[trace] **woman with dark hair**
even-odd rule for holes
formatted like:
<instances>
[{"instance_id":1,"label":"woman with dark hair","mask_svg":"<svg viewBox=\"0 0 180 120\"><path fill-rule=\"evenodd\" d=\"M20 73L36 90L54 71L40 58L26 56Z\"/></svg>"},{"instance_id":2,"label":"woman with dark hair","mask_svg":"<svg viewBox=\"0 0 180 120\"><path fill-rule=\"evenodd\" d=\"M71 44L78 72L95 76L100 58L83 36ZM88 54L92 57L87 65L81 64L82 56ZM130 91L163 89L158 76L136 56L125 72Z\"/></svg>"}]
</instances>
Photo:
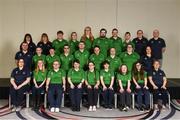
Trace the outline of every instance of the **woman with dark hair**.
<instances>
[{"instance_id":1,"label":"woman with dark hair","mask_svg":"<svg viewBox=\"0 0 180 120\"><path fill-rule=\"evenodd\" d=\"M73 63L73 68L68 71L68 82L70 85L70 95L71 103L72 111L80 111L80 104L82 96L82 85L84 82L85 75L84 70L80 68L80 64L79 60L75 60Z\"/></svg>"},{"instance_id":2,"label":"woman with dark hair","mask_svg":"<svg viewBox=\"0 0 180 120\"><path fill-rule=\"evenodd\" d=\"M152 55L152 51L150 46L147 46L146 48L145 55L141 56L140 60L144 68L144 69L147 73L151 71L152 71L153 68L153 64L154 58Z\"/></svg>"},{"instance_id":3,"label":"woman with dark hair","mask_svg":"<svg viewBox=\"0 0 180 120\"><path fill-rule=\"evenodd\" d=\"M27 87L27 85L30 81L30 71L24 67L25 64L23 59L21 57L18 61L17 59L17 65L18 67L14 69L13 70L11 74L11 78L10 81L11 85L10 90L11 100L13 107L12 111L20 111L21 107L20 107L24 97L23 95L25 91L26 93Z\"/></svg>"},{"instance_id":4,"label":"woman with dark hair","mask_svg":"<svg viewBox=\"0 0 180 120\"><path fill-rule=\"evenodd\" d=\"M89 62L88 65L89 70L85 72L85 83L87 87L88 91L88 99L89 107L89 111L96 111L97 102L98 98L98 93L100 81L99 78L99 72L95 70L95 64L93 62Z\"/></svg>"},{"instance_id":5,"label":"woman with dark hair","mask_svg":"<svg viewBox=\"0 0 180 120\"><path fill-rule=\"evenodd\" d=\"M110 67L110 63L108 61L104 61L103 64L104 70L103 68L100 72L100 79L103 89L103 97L105 105L103 106L107 109L112 109L112 104L114 89L113 90L114 80L114 72L110 70L109 65Z\"/></svg>"},{"instance_id":6,"label":"woman with dark hair","mask_svg":"<svg viewBox=\"0 0 180 120\"><path fill-rule=\"evenodd\" d=\"M81 38L81 42L82 40L85 44L85 49L89 51L91 54L91 49L92 43L94 40L94 36L93 36L91 31L91 27L88 26L84 28L84 33L82 37Z\"/></svg>"},{"instance_id":7,"label":"woman with dark hair","mask_svg":"<svg viewBox=\"0 0 180 120\"><path fill-rule=\"evenodd\" d=\"M132 70L132 75L133 81L136 87L137 99L138 109L139 111L143 111L145 108L145 110L149 110L150 106L150 93L147 86L147 74L143 69L142 65L141 65L140 61L138 61L134 63L133 72ZM143 105L144 103L145 107L143 109Z\"/></svg>"},{"instance_id":8,"label":"woman with dark hair","mask_svg":"<svg viewBox=\"0 0 180 120\"><path fill-rule=\"evenodd\" d=\"M28 43L28 51L32 53L34 56L35 52L36 46L32 39L32 38L31 34L27 33L28 34L25 34L23 42L24 42Z\"/></svg>"},{"instance_id":9,"label":"woman with dark hair","mask_svg":"<svg viewBox=\"0 0 180 120\"><path fill-rule=\"evenodd\" d=\"M129 109L131 105L131 74L128 70L128 69L127 65L123 64L120 66L119 73L118 72L117 76L118 92L120 93L120 97L119 106L118 104L120 111L125 111L129 110Z\"/></svg>"},{"instance_id":10,"label":"woman with dark hair","mask_svg":"<svg viewBox=\"0 0 180 120\"><path fill-rule=\"evenodd\" d=\"M33 81L34 85L33 90L32 92L34 105L34 109L38 109L40 107L41 97L41 93L46 91L44 91L45 89L45 84L46 80L47 72L45 68L45 65L43 60L39 60L38 59L36 68L33 72Z\"/></svg>"},{"instance_id":11,"label":"woman with dark hair","mask_svg":"<svg viewBox=\"0 0 180 120\"><path fill-rule=\"evenodd\" d=\"M41 36L41 40L38 42L37 47L41 47L42 49L42 54L46 55L50 54L49 53L50 48L52 48L52 44L49 40L48 35L45 33L44 32Z\"/></svg>"}]
</instances>

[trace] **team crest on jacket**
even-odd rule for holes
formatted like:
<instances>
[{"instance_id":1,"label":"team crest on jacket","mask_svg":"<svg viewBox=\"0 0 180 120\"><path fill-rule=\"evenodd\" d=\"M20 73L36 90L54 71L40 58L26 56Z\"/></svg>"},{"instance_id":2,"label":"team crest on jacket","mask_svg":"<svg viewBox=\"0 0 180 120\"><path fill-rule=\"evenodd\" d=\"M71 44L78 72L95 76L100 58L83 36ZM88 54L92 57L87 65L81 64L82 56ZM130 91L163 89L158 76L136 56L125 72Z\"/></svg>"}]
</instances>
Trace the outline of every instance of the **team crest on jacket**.
<instances>
[{"instance_id":1,"label":"team crest on jacket","mask_svg":"<svg viewBox=\"0 0 180 120\"><path fill-rule=\"evenodd\" d=\"M155 71L154 73L153 71L153 75L156 75Z\"/></svg>"}]
</instances>

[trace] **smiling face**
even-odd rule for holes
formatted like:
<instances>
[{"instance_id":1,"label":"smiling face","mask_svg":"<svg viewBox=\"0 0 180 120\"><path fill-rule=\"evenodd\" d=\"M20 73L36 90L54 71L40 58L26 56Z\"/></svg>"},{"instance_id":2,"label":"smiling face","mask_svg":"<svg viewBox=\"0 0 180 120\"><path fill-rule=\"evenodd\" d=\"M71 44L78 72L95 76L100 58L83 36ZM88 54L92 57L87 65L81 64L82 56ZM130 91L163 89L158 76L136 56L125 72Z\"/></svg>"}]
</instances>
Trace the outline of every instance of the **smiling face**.
<instances>
[{"instance_id":1,"label":"smiling face","mask_svg":"<svg viewBox=\"0 0 180 120\"><path fill-rule=\"evenodd\" d=\"M60 67L60 63L58 61L54 61L53 64L53 69L59 69Z\"/></svg>"},{"instance_id":2,"label":"smiling face","mask_svg":"<svg viewBox=\"0 0 180 120\"><path fill-rule=\"evenodd\" d=\"M119 36L118 35L118 31L117 30L113 30L112 32L112 36L115 37Z\"/></svg>"},{"instance_id":3,"label":"smiling face","mask_svg":"<svg viewBox=\"0 0 180 120\"><path fill-rule=\"evenodd\" d=\"M109 65L110 64L106 63L102 66L104 66L104 69L109 69Z\"/></svg>"},{"instance_id":4,"label":"smiling face","mask_svg":"<svg viewBox=\"0 0 180 120\"><path fill-rule=\"evenodd\" d=\"M138 38L142 38L143 36L143 31L142 30L138 30L137 32L137 36Z\"/></svg>"},{"instance_id":5,"label":"smiling face","mask_svg":"<svg viewBox=\"0 0 180 120\"><path fill-rule=\"evenodd\" d=\"M37 49L36 47L36 53L39 55L41 55L42 51L42 49L38 47Z\"/></svg>"},{"instance_id":6,"label":"smiling face","mask_svg":"<svg viewBox=\"0 0 180 120\"><path fill-rule=\"evenodd\" d=\"M139 72L141 69L141 65L138 61L138 63L136 63L136 68Z\"/></svg>"},{"instance_id":7,"label":"smiling face","mask_svg":"<svg viewBox=\"0 0 180 120\"><path fill-rule=\"evenodd\" d=\"M157 29L153 31L153 36L154 38L158 38L159 36L159 31Z\"/></svg>"},{"instance_id":8,"label":"smiling face","mask_svg":"<svg viewBox=\"0 0 180 120\"><path fill-rule=\"evenodd\" d=\"M125 74L127 73L127 69L128 70L126 65L122 65L121 68L122 73Z\"/></svg>"},{"instance_id":9,"label":"smiling face","mask_svg":"<svg viewBox=\"0 0 180 120\"><path fill-rule=\"evenodd\" d=\"M89 27L87 27L84 29L85 35L90 35L91 33L91 28Z\"/></svg>"},{"instance_id":10,"label":"smiling face","mask_svg":"<svg viewBox=\"0 0 180 120\"><path fill-rule=\"evenodd\" d=\"M84 49L85 48L85 44L82 42L80 42L79 45L79 49Z\"/></svg>"},{"instance_id":11,"label":"smiling face","mask_svg":"<svg viewBox=\"0 0 180 120\"><path fill-rule=\"evenodd\" d=\"M28 44L26 43L22 43L22 47L21 45L23 51L27 51L28 49Z\"/></svg>"},{"instance_id":12,"label":"smiling face","mask_svg":"<svg viewBox=\"0 0 180 120\"><path fill-rule=\"evenodd\" d=\"M21 58L18 62L18 67L22 68L24 65L24 60L22 59Z\"/></svg>"},{"instance_id":13,"label":"smiling face","mask_svg":"<svg viewBox=\"0 0 180 120\"><path fill-rule=\"evenodd\" d=\"M116 54L116 49L115 48L111 48L110 51L110 55L111 55L115 56Z\"/></svg>"},{"instance_id":14,"label":"smiling face","mask_svg":"<svg viewBox=\"0 0 180 120\"><path fill-rule=\"evenodd\" d=\"M62 38L63 40L63 35L64 34L61 33L57 34L57 39L61 40Z\"/></svg>"},{"instance_id":15,"label":"smiling face","mask_svg":"<svg viewBox=\"0 0 180 120\"><path fill-rule=\"evenodd\" d=\"M124 38L126 39L124 40L130 40L131 36L130 34L125 34Z\"/></svg>"},{"instance_id":16,"label":"smiling face","mask_svg":"<svg viewBox=\"0 0 180 120\"><path fill-rule=\"evenodd\" d=\"M100 37L106 37L106 32L107 31L104 30L100 31Z\"/></svg>"},{"instance_id":17,"label":"smiling face","mask_svg":"<svg viewBox=\"0 0 180 120\"><path fill-rule=\"evenodd\" d=\"M148 47L146 47L146 54L151 54L151 49L148 45Z\"/></svg>"},{"instance_id":18,"label":"smiling face","mask_svg":"<svg viewBox=\"0 0 180 120\"><path fill-rule=\"evenodd\" d=\"M37 64L38 68L41 70L43 68L44 64L42 60L39 60Z\"/></svg>"},{"instance_id":19,"label":"smiling face","mask_svg":"<svg viewBox=\"0 0 180 120\"><path fill-rule=\"evenodd\" d=\"M70 51L69 46L64 46L64 53L69 53Z\"/></svg>"},{"instance_id":20,"label":"smiling face","mask_svg":"<svg viewBox=\"0 0 180 120\"><path fill-rule=\"evenodd\" d=\"M31 39L29 35L27 35L25 39L27 43L30 43L31 41Z\"/></svg>"},{"instance_id":21,"label":"smiling face","mask_svg":"<svg viewBox=\"0 0 180 120\"><path fill-rule=\"evenodd\" d=\"M128 46L127 44L127 52L133 52L133 47L130 43Z\"/></svg>"},{"instance_id":22,"label":"smiling face","mask_svg":"<svg viewBox=\"0 0 180 120\"><path fill-rule=\"evenodd\" d=\"M79 69L80 65L78 62L74 62L73 67L74 65L74 69Z\"/></svg>"},{"instance_id":23,"label":"smiling face","mask_svg":"<svg viewBox=\"0 0 180 120\"><path fill-rule=\"evenodd\" d=\"M50 55L54 55L55 54L55 50L54 49L50 49L49 51Z\"/></svg>"},{"instance_id":24,"label":"smiling face","mask_svg":"<svg viewBox=\"0 0 180 120\"><path fill-rule=\"evenodd\" d=\"M160 64L159 61L155 61L153 64L154 69L156 69L156 70L160 68Z\"/></svg>"},{"instance_id":25,"label":"smiling face","mask_svg":"<svg viewBox=\"0 0 180 120\"><path fill-rule=\"evenodd\" d=\"M94 52L97 56L100 52L100 49L97 47L94 48Z\"/></svg>"},{"instance_id":26,"label":"smiling face","mask_svg":"<svg viewBox=\"0 0 180 120\"><path fill-rule=\"evenodd\" d=\"M77 40L77 34L76 33L72 33L71 38L73 40Z\"/></svg>"},{"instance_id":27,"label":"smiling face","mask_svg":"<svg viewBox=\"0 0 180 120\"><path fill-rule=\"evenodd\" d=\"M90 70L94 70L95 66L91 61L88 65L89 69Z\"/></svg>"}]
</instances>

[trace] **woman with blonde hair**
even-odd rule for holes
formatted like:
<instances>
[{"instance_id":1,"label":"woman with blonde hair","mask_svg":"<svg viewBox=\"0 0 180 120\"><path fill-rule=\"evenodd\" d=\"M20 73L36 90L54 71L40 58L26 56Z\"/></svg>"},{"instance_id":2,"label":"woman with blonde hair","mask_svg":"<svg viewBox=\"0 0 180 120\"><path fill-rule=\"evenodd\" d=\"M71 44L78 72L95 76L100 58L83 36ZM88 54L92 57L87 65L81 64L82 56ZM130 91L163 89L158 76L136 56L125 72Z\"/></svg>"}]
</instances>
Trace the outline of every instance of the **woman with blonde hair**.
<instances>
[{"instance_id":1,"label":"woman with blonde hair","mask_svg":"<svg viewBox=\"0 0 180 120\"><path fill-rule=\"evenodd\" d=\"M33 71L33 81L34 85L33 89L32 93L33 91L33 100L34 104L33 104L35 109L39 107L40 105L41 97L41 93L44 92L45 88L44 84L45 86L47 72L45 68L45 66L43 60L38 60L36 69Z\"/></svg>"},{"instance_id":2,"label":"woman with blonde hair","mask_svg":"<svg viewBox=\"0 0 180 120\"><path fill-rule=\"evenodd\" d=\"M85 44L86 48L85 49L89 51L91 50L92 43L94 39L94 36L92 35L91 28L92 27L88 26L86 27L85 27L83 36L81 38L81 42L82 40Z\"/></svg>"}]
</instances>

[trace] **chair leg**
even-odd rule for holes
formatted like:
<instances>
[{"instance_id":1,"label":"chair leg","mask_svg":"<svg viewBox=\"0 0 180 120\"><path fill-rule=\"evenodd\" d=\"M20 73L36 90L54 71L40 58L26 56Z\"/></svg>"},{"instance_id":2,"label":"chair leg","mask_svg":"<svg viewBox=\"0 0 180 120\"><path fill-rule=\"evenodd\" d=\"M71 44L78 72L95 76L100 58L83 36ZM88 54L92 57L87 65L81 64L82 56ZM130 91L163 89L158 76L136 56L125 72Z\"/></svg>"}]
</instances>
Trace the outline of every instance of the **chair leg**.
<instances>
[{"instance_id":1,"label":"chair leg","mask_svg":"<svg viewBox=\"0 0 180 120\"><path fill-rule=\"evenodd\" d=\"M9 110L11 107L11 95L9 93L9 102L8 100L9 104Z\"/></svg>"},{"instance_id":2,"label":"chair leg","mask_svg":"<svg viewBox=\"0 0 180 120\"><path fill-rule=\"evenodd\" d=\"M64 94L63 92L62 98L62 102L61 107L64 107Z\"/></svg>"},{"instance_id":3,"label":"chair leg","mask_svg":"<svg viewBox=\"0 0 180 120\"><path fill-rule=\"evenodd\" d=\"M117 107L117 94L115 92L114 97L114 104L116 110Z\"/></svg>"},{"instance_id":4,"label":"chair leg","mask_svg":"<svg viewBox=\"0 0 180 120\"><path fill-rule=\"evenodd\" d=\"M98 97L97 104L97 108L101 107L100 106L100 94L98 92Z\"/></svg>"},{"instance_id":5,"label":"chair leg","mask_svg":"<svg viewBox=\"0 0 180 120\"><path fill-rule=\"evenodd\" d=\"M170 109L170 104L171 100L170 99L170 94L168 92L168 109Z\"/></svg>"},{"instance_id":6,"label":"chair leg","mask_svg":"<svg viewBox=\"0 0 180 120\"><path fill-rule=\"evenodd\" d=\"M133 92L132 94L132 109L136 108L135 107L135 96Z\"/></svg>"},{"instance_id":7,"label":"chair leg","mask_svg":"<svg viewBox=\"0 0 180 120\"><path fill-rule=\"evenodd\" d=\"M44 96L44 108L47 108L47 93L45 93Z\"/></svg>"},{"instance_id":8,"label":"chair leg","mask_svg":"<svg viewBox=\"0 0 180 120\"><path fill-rule=\"evenodd\" d=\"M26 108L29 108L29 93L26 93Z\"/></svg>"}]
</instances>

